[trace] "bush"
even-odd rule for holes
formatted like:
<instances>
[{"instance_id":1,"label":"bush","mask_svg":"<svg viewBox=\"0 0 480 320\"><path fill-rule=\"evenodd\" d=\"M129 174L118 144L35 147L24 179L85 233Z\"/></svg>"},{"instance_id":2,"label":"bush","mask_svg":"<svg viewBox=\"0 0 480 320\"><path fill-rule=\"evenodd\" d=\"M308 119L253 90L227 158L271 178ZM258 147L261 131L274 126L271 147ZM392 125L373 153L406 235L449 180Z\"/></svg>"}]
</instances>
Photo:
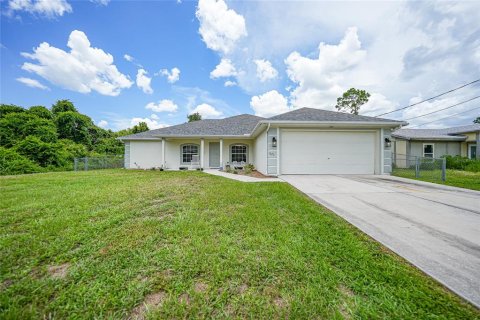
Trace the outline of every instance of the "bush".
<instances>
[{"instance_id":1,"label":"bush","mask_svg":"<svg viewBox=\"0 0 480 320\"><path fill-rule=\"evenodd\" d=\"M0 147L0 175L6 175L23 174L41 172L45 170L39 166L32 161L25 157L19 154L13 150Z\"/></svg>"},{"instance_id":2,"label":"bush","mask_svg":"<svg viewBox=\"0 0 480 320\"><path fill-rule=\"evenodd\" d=\"M51 143L47 143L42 141L38 138L34 136L28 136L22 141L17 144L14 148L15 151L24 156L35 162L39 165L43 167L63 167L69 164L68 158L68 154L62 150L60 145Z\"/></svg>"},{"instance_id":3,"label":"bush","mask_svg":"<svg viewBox=\"0 0 480 320\"><path fill-rule=\"evenodd\" d=\"M443 157L446 159L446 168L449 169L468 171L475 172L480 172L480 160L470 159L465 157L457 156L453 156L447 155Z\"/></svg>"}]
</instances>

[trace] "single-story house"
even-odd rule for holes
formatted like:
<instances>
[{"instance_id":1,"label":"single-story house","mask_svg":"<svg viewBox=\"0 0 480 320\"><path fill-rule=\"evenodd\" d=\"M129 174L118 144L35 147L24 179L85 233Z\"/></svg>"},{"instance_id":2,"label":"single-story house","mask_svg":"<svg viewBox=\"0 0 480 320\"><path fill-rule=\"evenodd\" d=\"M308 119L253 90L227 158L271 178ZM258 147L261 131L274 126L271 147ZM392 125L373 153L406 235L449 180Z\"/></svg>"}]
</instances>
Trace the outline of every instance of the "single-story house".
<instances>
[{"instance_id":1,"label":"single-story house","mask_svg":"<svg viewBox=\"0 0 480 320\"><path fill-rule=\"evenodd\" d=\"M441 129L401 129L397 130L392 133L393 147L394 154L400 157L404 156L409 157L424 157L439 158L445 155L450 155L454 156L458 155L472 159L480 159L480 124L473 124L471 125Z\"/></svg>"},{"instance_id":2,"label":"single-story house","mask_svg":"<svg viewBox=\"0 0 480 320\"><path fill-rule=\"evenodd\" d=\"M135 169L163 168L169 170L192 168L192 159L199 160L199 168L222 168L228 164L240 162L253 164L258 171L266 175L295 174L382 174L391 172L391 133L407 123L392 120L310 108L302 108L268 118L264 118L248 114L244 114L221 119L208 119L186 123L126 136L119 138L125 145L125 167Z\"/></svg>"}]
</instances>

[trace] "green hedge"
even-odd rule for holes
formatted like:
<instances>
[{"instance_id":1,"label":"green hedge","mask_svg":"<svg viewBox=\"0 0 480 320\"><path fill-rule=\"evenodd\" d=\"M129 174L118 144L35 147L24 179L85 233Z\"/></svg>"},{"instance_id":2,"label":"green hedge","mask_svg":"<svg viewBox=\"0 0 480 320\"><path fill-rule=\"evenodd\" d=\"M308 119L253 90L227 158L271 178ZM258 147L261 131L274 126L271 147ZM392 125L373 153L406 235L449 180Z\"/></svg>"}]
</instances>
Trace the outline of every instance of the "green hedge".
<instances>
[{"instance_id":1,"label":"green hedge","mask_svg":"<svg viewBox=\"0 0 480 320\"><path fill-rule=\"evenodd\" d=\"M470 159L465 157L457 156L452 156L448 155L443 157L446 159L446 165L447 169L451 169L467 171L474 172L480 172L480 160Z\"/></svg>"},{"instance_id":2,"label":"green hedge","mask_svg":"<svg viewBox=\"0 0 480 320\"><path fill-rule=\"evenodd\" d=\"M21 155L15 151L11 149L0 147L0 175L7 175L22 174L42 172L46 170L41 167L26 157Z\"/></svg>"}]
</instances>

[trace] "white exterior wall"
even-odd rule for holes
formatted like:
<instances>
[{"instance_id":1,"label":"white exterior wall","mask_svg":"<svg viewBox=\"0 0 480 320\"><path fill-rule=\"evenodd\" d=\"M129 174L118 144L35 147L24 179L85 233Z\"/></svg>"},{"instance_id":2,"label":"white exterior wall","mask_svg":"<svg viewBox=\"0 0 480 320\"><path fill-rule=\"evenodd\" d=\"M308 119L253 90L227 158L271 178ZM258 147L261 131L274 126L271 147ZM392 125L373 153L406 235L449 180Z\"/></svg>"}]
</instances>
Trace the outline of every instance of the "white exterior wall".
<instances>
[{"instance_id":1,"label":"white exterior wall","mask_svg":"<svg viewBox=\"0 0 480 320\"><path fill-rule=\"evenodd\" d=\"M254 159L253 163L258 171L266 175L267 173L267 133L265 129L259 136L258 135L254 143Z\"/></svg>"},{"instance_id":2,"label":"white exterior wall","mask_svg":"<svg viewBox=\"0 0 480 320\"><path fill-rule=\"evenodd\" d=\"M177 170L182 166L186 166L180 163L181 157L181 152L180 147L184 144L197 144L200 149L201 140L197 138L198 139L166 139L165 152L166 169ZM230 145L235 144L246 144L248 147L248 163L254 163L254 156L255 152L254 147L254 141L246 139L223 139L223 168L227 162L230 162ZM204 168L209 168L209 142L219 142L219 139L204 139Z\"/></svg>"},{"instance_id":3,"label":"white exterior wall","mask_svg":"<svg viewBox=\"0 0 480 320\"><path fill-rule=\"evenodd\" d=\"M129 154L128 169L149 169L153 167L161 167L162 156L161 151L161 141L129 141ZM127 160L125 163L127 164Z\"/></svg>"}]
</instances>

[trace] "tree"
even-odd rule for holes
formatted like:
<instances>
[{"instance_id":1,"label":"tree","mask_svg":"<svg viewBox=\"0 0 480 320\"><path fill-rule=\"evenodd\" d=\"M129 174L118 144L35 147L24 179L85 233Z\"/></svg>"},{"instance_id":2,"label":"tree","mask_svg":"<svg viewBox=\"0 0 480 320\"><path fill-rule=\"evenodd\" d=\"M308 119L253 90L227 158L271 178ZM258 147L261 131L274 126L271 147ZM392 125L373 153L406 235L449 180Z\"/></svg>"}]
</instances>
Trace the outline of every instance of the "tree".
<instances>
[{"instance_id":1,"label":"tree","mask_svg":"<svg viewBox=\"0 0 480 320\"><path fill-rule=\"evenodd\" d=\"M35 162L39 165L43 167L47 167L51 166L58 167L62 167L68 164L68 160L66 154L61 150L60 145L55 144L51 143L47 143L42 141L38 138L34 136L28 136L23 140L16 145L13 149L20 154L26 157Z\"/></svg>"},{"instance_id":2,"label":"tree","mask_svg":"<svg viewBox=\"0 0 480 320\"><path fill-rule=\"evenodd\" d=\"M92 121L89 117L79 113L71 111L63 112L57 114L56 120L57 130L60 139L69 139L77 143L83 144L87 146L91 146L91 138L89 128L94 125Z\"/></svg>"},{"instance_id":3,"label":"tree","mask_svg":"<svg viewBox=\"0 0 480 320\"><path fill-rule=\"evenodd\" d=\"M11 147L23 139L27 136L32 135L36 136L46 142L55 142L57 139L57 131L54 123L50 120L40 118L33 114L25 112L12 112L0 119L0 146Z\"/></svg>"},{"instance_id":4,"label":"tree","mask_svg":"<svg viewBox=\"0 0 480 320\"><path fill-rule=\"evenodd\" d=\"M202 116L197 112L195 113L193 113L189 115L187 115L188 121L189 122L197 121L202 120Z\"/></svg>"},{"instance_id":5,"label":"tree","mask_svg":"<svg viewBox=\"0 0 480 320\"><path fill-rule=\"evenodd\" d=\"M337 98L337 102L336 109L339 111L349 112L353 114L358 115L361 106L368 102L370 94L364 90L354 89L356 88L351 88L344 93L343 93L342 97Z\"/></svg>"},{"instance_id":6,"label":"tree","mask_svg":"<svg viewBox=\"0 0 480 320\"><path fill-rule=\"evenodd\" d=\"M53 115L51 111L45 107L43 106L33 106L28 109L28 112L37 116L41 118L50 120L53 119Z\"/></svg>"},{"instance_id":7,"label":"tree","mask_svg":"<svg viewBox=\"0 0 480 320\"><path fill-rule=\"evenodd\" d=\"M138 124L134 126L131 130L131 133L134 134L143 132L148 131L150 130L146 122L139 122Z\"/></svg>"},{"instance_id":8,"label":"tree","mask_svg":"<svg viewBox=\"0 0 480 320\"><path fill-rule=\"evenodd\" d=\"M473 122L473 123L480 124L480 117L477 117Z\"/></svg>"},{"instance_id":9,"label":"tree","mask_svg":"<svg viewBox=\"0 0 480 320\"><path fill-rule=\"evenodd\" d=\"M28 158L21 155L12 149L0 147L0 175L25 174L38 172L42 172L44 168L42 168Z\"/></svg>"},{"instance_id":10,"label":"tree","mask_svg":"<svg viewBox=\"0 0 480 320\"><path fill-rule=\"evenodd\" d=\"M0 104L0 118L2 118L8 114L13 113L21 113L25 111L25 109L21 107L14 105Z\"/></svg>"},{"instance_id":11,"label":"tree","mask_svg":"<svg viewBox=\"0 0 480 320\"><path fill-rule=\"evenodd\" d=\"M78 112L77 110L71 101L67 99L63 99L65 100L59 100L53 105L52 106L51 111L54 115L58 115L59 113L66 112Z\"/></svg>"}]
</instances>

